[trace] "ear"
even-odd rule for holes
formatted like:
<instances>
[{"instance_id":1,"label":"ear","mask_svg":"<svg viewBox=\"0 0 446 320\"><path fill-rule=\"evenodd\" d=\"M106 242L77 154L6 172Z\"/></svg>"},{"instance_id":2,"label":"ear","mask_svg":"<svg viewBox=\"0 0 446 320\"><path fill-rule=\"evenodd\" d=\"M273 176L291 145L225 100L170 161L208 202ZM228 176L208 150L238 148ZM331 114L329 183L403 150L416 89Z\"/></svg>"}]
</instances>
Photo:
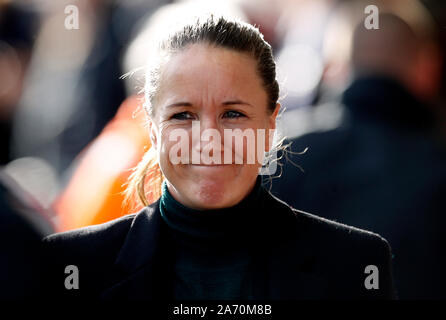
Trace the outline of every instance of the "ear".
<instances>
[{"instance_id":1,"label":"ear","mask_svg":"<svg viewBox=\"0 0 446 320\"><path fill-rule=\"evenodd\" d=\"M275 108L273 112L269 117L268 122L268 127L266 132L265 147L265 151L270 151L270 150L272 146L273 135L270 139L270 129L276 129L276 119L281 107L280 103L277 103Z\"/></svg>"},{"instance_id":2,"label":"ear","mask_svg":"<svg viewBox=\"0 0 446 320\"><path fill-rule=\"evenodd\" d=\"M281 107L280 103L276 103L276 106L272 114L270 115L269 120L269 129L276 129L276 119Z\"/></svg>"},{"instance_id":3,"label":"ear","mask_svg":"<svg viewBox=\"0 0 446 320\"><path fill-rule=\"evenodd\" d=\"M156 126L151 119L150 121L149 119L148 125L149 133L151 144L155 149L156 151L157 149L157 130Z\"/></svg>"}]
</instances>

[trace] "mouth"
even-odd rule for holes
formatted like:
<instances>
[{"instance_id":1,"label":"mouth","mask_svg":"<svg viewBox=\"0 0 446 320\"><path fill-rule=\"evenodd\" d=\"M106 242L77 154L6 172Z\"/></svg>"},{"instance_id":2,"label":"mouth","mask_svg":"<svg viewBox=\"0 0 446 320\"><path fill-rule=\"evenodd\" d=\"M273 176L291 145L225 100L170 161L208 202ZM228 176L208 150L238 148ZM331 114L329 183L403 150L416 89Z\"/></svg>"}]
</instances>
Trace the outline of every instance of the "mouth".
<instances>
[{"instance_id":1,"label":"mouth","mask_svg":"<svg viewBox=\"0 0 446 320\"><path fill-rule=\"evenodd\" d=\"M231 166L231 164L191 164L191 166L200 167L222 167Z\"/></svg>"}]
</instances>

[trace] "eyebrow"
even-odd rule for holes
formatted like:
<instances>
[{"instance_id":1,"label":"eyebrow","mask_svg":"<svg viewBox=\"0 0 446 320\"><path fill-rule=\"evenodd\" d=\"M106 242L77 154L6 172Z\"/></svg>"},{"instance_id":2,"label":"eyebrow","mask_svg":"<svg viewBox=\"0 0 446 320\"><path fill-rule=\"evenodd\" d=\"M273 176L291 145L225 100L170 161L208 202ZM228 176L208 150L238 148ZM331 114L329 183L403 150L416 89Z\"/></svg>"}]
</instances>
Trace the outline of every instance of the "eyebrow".
<instances>
[{"instance_id":1,"label":"eyebrow","mask_svg":"<svg viewBox=\"0 0 446 320\"><path fill-rule=\"evenodd\" d=\"M229 100L231 101L227 101L223 102L223 105L244 105L253 107L252 106L252 105L248 103L241 100Z\"/></svg>"},{"instance_id":2,"label":"eyebrow","mask_svg":"<svg viewBox=\"0 0 446 320\"><path fill-rule=\"evenodd\" d=\"M231 100L221 103L226 106L231 105L244 105L253 107L252 106L252 105L248 103L241 100ZM166 108L175 107L191 107L192 105L191 103L187 102L175 102L177 103L173 103L166 106Z\"/></svg>"},{"instance_id":3,"label":"eyebrow","mask_svg":"<svg viewBox=\"0 0 446 320\"><path fill-rule=\"evenodd\" d=\"M175 107L182 107L186 106L188 107L192 106L192 104L188 102L178 102L176 103L170 104L166 106L166 108Z\"/></svg>"}]
</instances>

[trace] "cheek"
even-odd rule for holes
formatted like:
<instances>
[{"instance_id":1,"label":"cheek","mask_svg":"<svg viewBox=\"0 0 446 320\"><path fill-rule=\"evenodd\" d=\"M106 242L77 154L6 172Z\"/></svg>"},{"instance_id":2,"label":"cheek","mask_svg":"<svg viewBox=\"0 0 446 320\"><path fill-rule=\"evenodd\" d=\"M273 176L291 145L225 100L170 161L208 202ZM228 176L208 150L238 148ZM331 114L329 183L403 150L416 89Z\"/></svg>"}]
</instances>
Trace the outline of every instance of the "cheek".
<instances>
[{"instance_id":1,"label":"cheek","mask_svg":"<svg viewBox=\"0 0 446 320\"><path fill-rule=\"evenodd\" d=\"M160 129L158 137L158 144L159 162L162 170L166 170L171 164L171 162L169 158L169 153L172 147L175 143L175 141L170 141L170 138L173 130L170 128L166 126L162 126Z\"/></svg>"},{"instance_id":2,"label":"cheek","mask_svg":"<svg viewBox=\"0 0 446 320\"><path fill-rule=\"evenodd\" d=\"M188 163L184 161L189 158L191 141L191 130L184 128L178 128L172 125L170 126L165 126L161 128L159 136L159 161L162 170L171 170L175 167L182 168L182 164Z\"/></svg>"},{"instance_id":3,"label":"cheek","mask_svg":"<svg viewBox=\"0 0 446 320\"><path fill-rule=\"evenodd\" d=\"M243 147L243 157L245 161L244 163L253 164L253 158L256 165L261 166L263 158L264 158L265 152L269 150L272 143L272 139L274 135L274 132L269 130L269 127L264 125L264 121L257 123L257 126L254 126L248 129L252 130L253 136L249 141L245 137Z\"/></svg>"}]
</instances>

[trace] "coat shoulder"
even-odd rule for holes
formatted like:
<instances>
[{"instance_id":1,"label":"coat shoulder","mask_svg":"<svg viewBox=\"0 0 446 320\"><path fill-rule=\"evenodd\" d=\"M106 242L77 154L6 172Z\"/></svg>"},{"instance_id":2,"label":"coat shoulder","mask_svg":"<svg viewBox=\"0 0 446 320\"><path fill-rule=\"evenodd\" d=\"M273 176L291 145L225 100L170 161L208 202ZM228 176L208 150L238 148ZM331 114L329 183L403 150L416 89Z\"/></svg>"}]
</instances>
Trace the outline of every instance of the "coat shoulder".
<instances>
[{"instance_id":1,"label":"coat shoulder","mask_svg":"<svg viewBox=\"0 0 446 320\"><path fill-rule=\"evenodd\" d=\"M322 244L327 247L334 245L340 246L348 244L351 249L356 247L361 248L372 246L378 250L383 250L390 253L391 249L389 244L386 239L376 233L351 226L324 218L304 211L293 208L283 201L270 194L275 206L275 210L279 210L292 213L294 224L298 229L294 233L301 240L305 239Z\"/></svg>"},{"instance_id":2,"label":"coat shoulder","mask_svg":"<svg viewBox=\"0 0 446 320\"><path fill-rule=\"evenodd\" d=\"M90 247L90 248L99 246L102 244L108 244L114 239L119 238L126 234L130 227L137 213L133 213L113 220L105 223L80 228L73 230L52 234L44 238L43 242L49 246L54 247L64 246L65 247L73 247L82 246L84 249Z\"/></svg>"},{"instance_id":3,"label":"coat shoulder","mask_svg":"<svg viewBox=\"0 0 446 320\"><path fill-rule=\"evenodd\" d=\"M375 233L350 226L323 218L291 207L282 201L276 198L276 206L289 217L288 223L291 232L281 258L282 266L286 264L292 266L292 270L300 270L306 274L311 274L315 279L319 279L322 284L314 295L318 297L325 292L325 297L333 297L351 299L363 298L390 299L396 298L396 292L394 287L392 271L392 254L390 246L386 239ZM364 284L371 269L379 272L379 290L369 290Z\"/></svg>"},{"instance_id":4,"label":"coat shoulder","mask_svg":"<svg viewBox=\"0 0 446 320\"><path fill-rule=\"evenodd\" d=\"M74 298L85 298L97 296L103 288L107 287L115 271L113 266L135 219L143 210L138 213L127 215L105 223L54 234L45 237L42 241L44 246L45 256L45 271L42 276L45 280L46 286L42 290L42 295L47 298L63 299L67 297ZM68 266L75 266L81 276L80 284L81 290L66 290L65 286L66 272Z\"/></svg>"},{"instance_id":5,"label":"coat shoulder","mask_svg":"<svg viewBox=\"0 0 446 320\"><path fill-rule=\"evenodd\" d=\"M128 235L129 231L137 216L144 213L144 208L140 212L124 216L105 223L84 227L77 229L53 234L46 237L42 240L47 255L63 265L73 261L79 264L86 264L91 268L96 265L99 266L113 264Z\"/></svg>"},{"instance_id":6,"label":"coat shoulder","mask_svg":"<svg viewBox=\"0 0 446 320\"><path fill-rule=\"evenodd\" d=\"M327 219L296 209L292 209L297 219L303 223L308 229L312 229L315 234L325 234L329 237L335 238L341 241L345 241L351 244L356 243L363 245L367 243L372 246L390 251L390 246L386 239L376 233Z\"/></svg>"}]
</instances>

